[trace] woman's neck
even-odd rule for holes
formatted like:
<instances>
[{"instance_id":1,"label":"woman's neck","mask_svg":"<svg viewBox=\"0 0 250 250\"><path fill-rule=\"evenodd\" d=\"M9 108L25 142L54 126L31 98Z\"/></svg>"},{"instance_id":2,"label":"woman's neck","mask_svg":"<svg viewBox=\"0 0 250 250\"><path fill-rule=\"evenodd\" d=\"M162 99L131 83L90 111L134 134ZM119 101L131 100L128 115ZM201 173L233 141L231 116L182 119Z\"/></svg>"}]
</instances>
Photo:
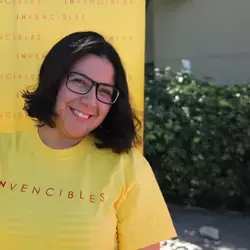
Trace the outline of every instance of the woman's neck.
<instances>
[{"instance_id":1,"label":"woman's neck","mask_svg":"<svg viewBox=\"0 0 250 250\"><path fill-rule=\"evenodd\" d=\"M43 126L38 128L38 133L40 137L44 144L53 149L65 149L70 148L80 143L81 139L77 138L71 138L67 137L64 133L60 132L58 129L49 127L50 126L45 125Z\"/></svg>"}]
</instances>

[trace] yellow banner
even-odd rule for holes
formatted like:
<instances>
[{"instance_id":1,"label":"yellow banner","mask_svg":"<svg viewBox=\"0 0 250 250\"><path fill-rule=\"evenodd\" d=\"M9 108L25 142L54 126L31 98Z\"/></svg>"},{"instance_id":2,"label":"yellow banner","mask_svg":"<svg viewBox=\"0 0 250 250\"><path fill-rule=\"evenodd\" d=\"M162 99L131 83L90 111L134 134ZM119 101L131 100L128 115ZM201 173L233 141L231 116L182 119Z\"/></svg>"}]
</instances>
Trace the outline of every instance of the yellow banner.
<instances>
[{"instance_id":1,"label":"yellow banner","mask_svg":"<svg viewBox=\"0 0 250 250\"><path fill-rule=\"evenodd\" d=\"M120 54L128 75L129 86L132 96L133 104L140 118L143 119L144 101L144 56L145 22L145 0L0 0L0 53L1 57L0 64L0 131L9 132L26 128L31 124L23 110L23 101L20 95L20 90L28 86L36 84L39 69L44 56L53 45L64 36L77 31L96 31L105 36L107 40L111 42Z\"/></svg>"}]
</instances>

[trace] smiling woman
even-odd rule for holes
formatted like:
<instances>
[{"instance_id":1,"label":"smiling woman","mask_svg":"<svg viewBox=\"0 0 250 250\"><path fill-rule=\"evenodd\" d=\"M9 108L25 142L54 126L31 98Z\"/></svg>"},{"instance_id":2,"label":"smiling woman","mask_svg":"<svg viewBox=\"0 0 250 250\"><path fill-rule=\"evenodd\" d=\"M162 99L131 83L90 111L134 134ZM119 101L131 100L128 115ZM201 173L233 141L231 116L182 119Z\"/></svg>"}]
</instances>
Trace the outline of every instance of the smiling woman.
<instances>
[{"instance_id":1,"label":"smiling woman","mask_svg":"<svg viewBox=\"0 0 250 250\"><path fill-rule=\"evenodd\" d=\"M45 58L41 67L35 91L26 91L22 93L25 102L24 109L30 118L34 120L34 127L27 131L16 132L14 141L12 135L0 134L0 240L5 249L34 250L85 250L130 250L141 249L154 250L159 249L159 242L177 236L168 210L151 167L135 147L138 141L137 132L140 124L129 102L129 93L125 70L115 49L100 34L93 32L77 32L67 36L53 46Z\"/></svg>"}]
</instances>

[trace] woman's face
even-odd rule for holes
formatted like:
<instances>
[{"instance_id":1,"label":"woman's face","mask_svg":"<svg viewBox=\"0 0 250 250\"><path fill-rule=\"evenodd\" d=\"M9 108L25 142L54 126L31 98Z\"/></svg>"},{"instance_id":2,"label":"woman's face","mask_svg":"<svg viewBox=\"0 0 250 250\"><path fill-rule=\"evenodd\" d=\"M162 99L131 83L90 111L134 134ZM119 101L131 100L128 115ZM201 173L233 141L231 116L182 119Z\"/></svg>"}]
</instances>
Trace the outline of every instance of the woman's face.
<instances>
[{"instance_id":1,"label":"woman's face","mask_svg":"<svg viewBox=\"0 0 250 250\"><path fill-rule=\"evenodd\" d=\"M58 94L55 109L56 113L58 116L55 122L56 123L56 127L61 132L68 137L76 139L81 139L100 125L107 115L110 109L111 105L99 101L96 96L96 86L93 87L90 92L84 95L77 94L69 90L66 85L67 79L64 79ZM106 83L114 86L114 69L111 63L107 59L91 54L82 58L75 63L71 69L71 72L79 73L86 76L96 82L101 83ZM82 76L77 74L72 74L68 79L68 86L73 86L74 89L83 89L85 85L81 84L90 84L91 82L86 78L82 78ZM105 99L110 88L99 94ZM85 80L89 82L84 83Z\"/></svg>"}]
</instances>

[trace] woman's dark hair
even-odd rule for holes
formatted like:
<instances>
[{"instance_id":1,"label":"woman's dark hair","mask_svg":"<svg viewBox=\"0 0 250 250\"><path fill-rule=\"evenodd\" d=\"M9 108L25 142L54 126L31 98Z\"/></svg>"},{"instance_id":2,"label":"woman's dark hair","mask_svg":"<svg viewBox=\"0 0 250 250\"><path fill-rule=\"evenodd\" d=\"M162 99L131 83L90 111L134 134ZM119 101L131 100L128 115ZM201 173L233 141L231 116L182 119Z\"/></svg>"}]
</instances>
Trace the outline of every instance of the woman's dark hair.
<instances>
[{"instance_id":1,"label":"woman's dark hair","mask_svg":"<svg viewBox=\"0 0 250 250\"><path fill-rule=\"evenodd\" d=\"M54 110L56 99L62 80L69 72L74 63L81 58L88 54L92 54L104 57L112 63L115 71L115 87L119 90L120 94L118 99L112 106L106 118L101 125L92 132L97 141L96 146L99 148L109 148L117 153L128 152L133 145L138 142L137 126L142 126L139 120L136 116L131 106L130 102L128 86L125 71L120 58L118 54L111 44L106 41L103 36L95 32L78 32L70 34L55 44L46 56L41 66L39 74L38 85L34 91L23 91L22 96L24 99L24 109L30 117L36 121L38 126L42 126L46 124L54 129L54 119L57 115Z\"/></svg>"}]
</instances>

